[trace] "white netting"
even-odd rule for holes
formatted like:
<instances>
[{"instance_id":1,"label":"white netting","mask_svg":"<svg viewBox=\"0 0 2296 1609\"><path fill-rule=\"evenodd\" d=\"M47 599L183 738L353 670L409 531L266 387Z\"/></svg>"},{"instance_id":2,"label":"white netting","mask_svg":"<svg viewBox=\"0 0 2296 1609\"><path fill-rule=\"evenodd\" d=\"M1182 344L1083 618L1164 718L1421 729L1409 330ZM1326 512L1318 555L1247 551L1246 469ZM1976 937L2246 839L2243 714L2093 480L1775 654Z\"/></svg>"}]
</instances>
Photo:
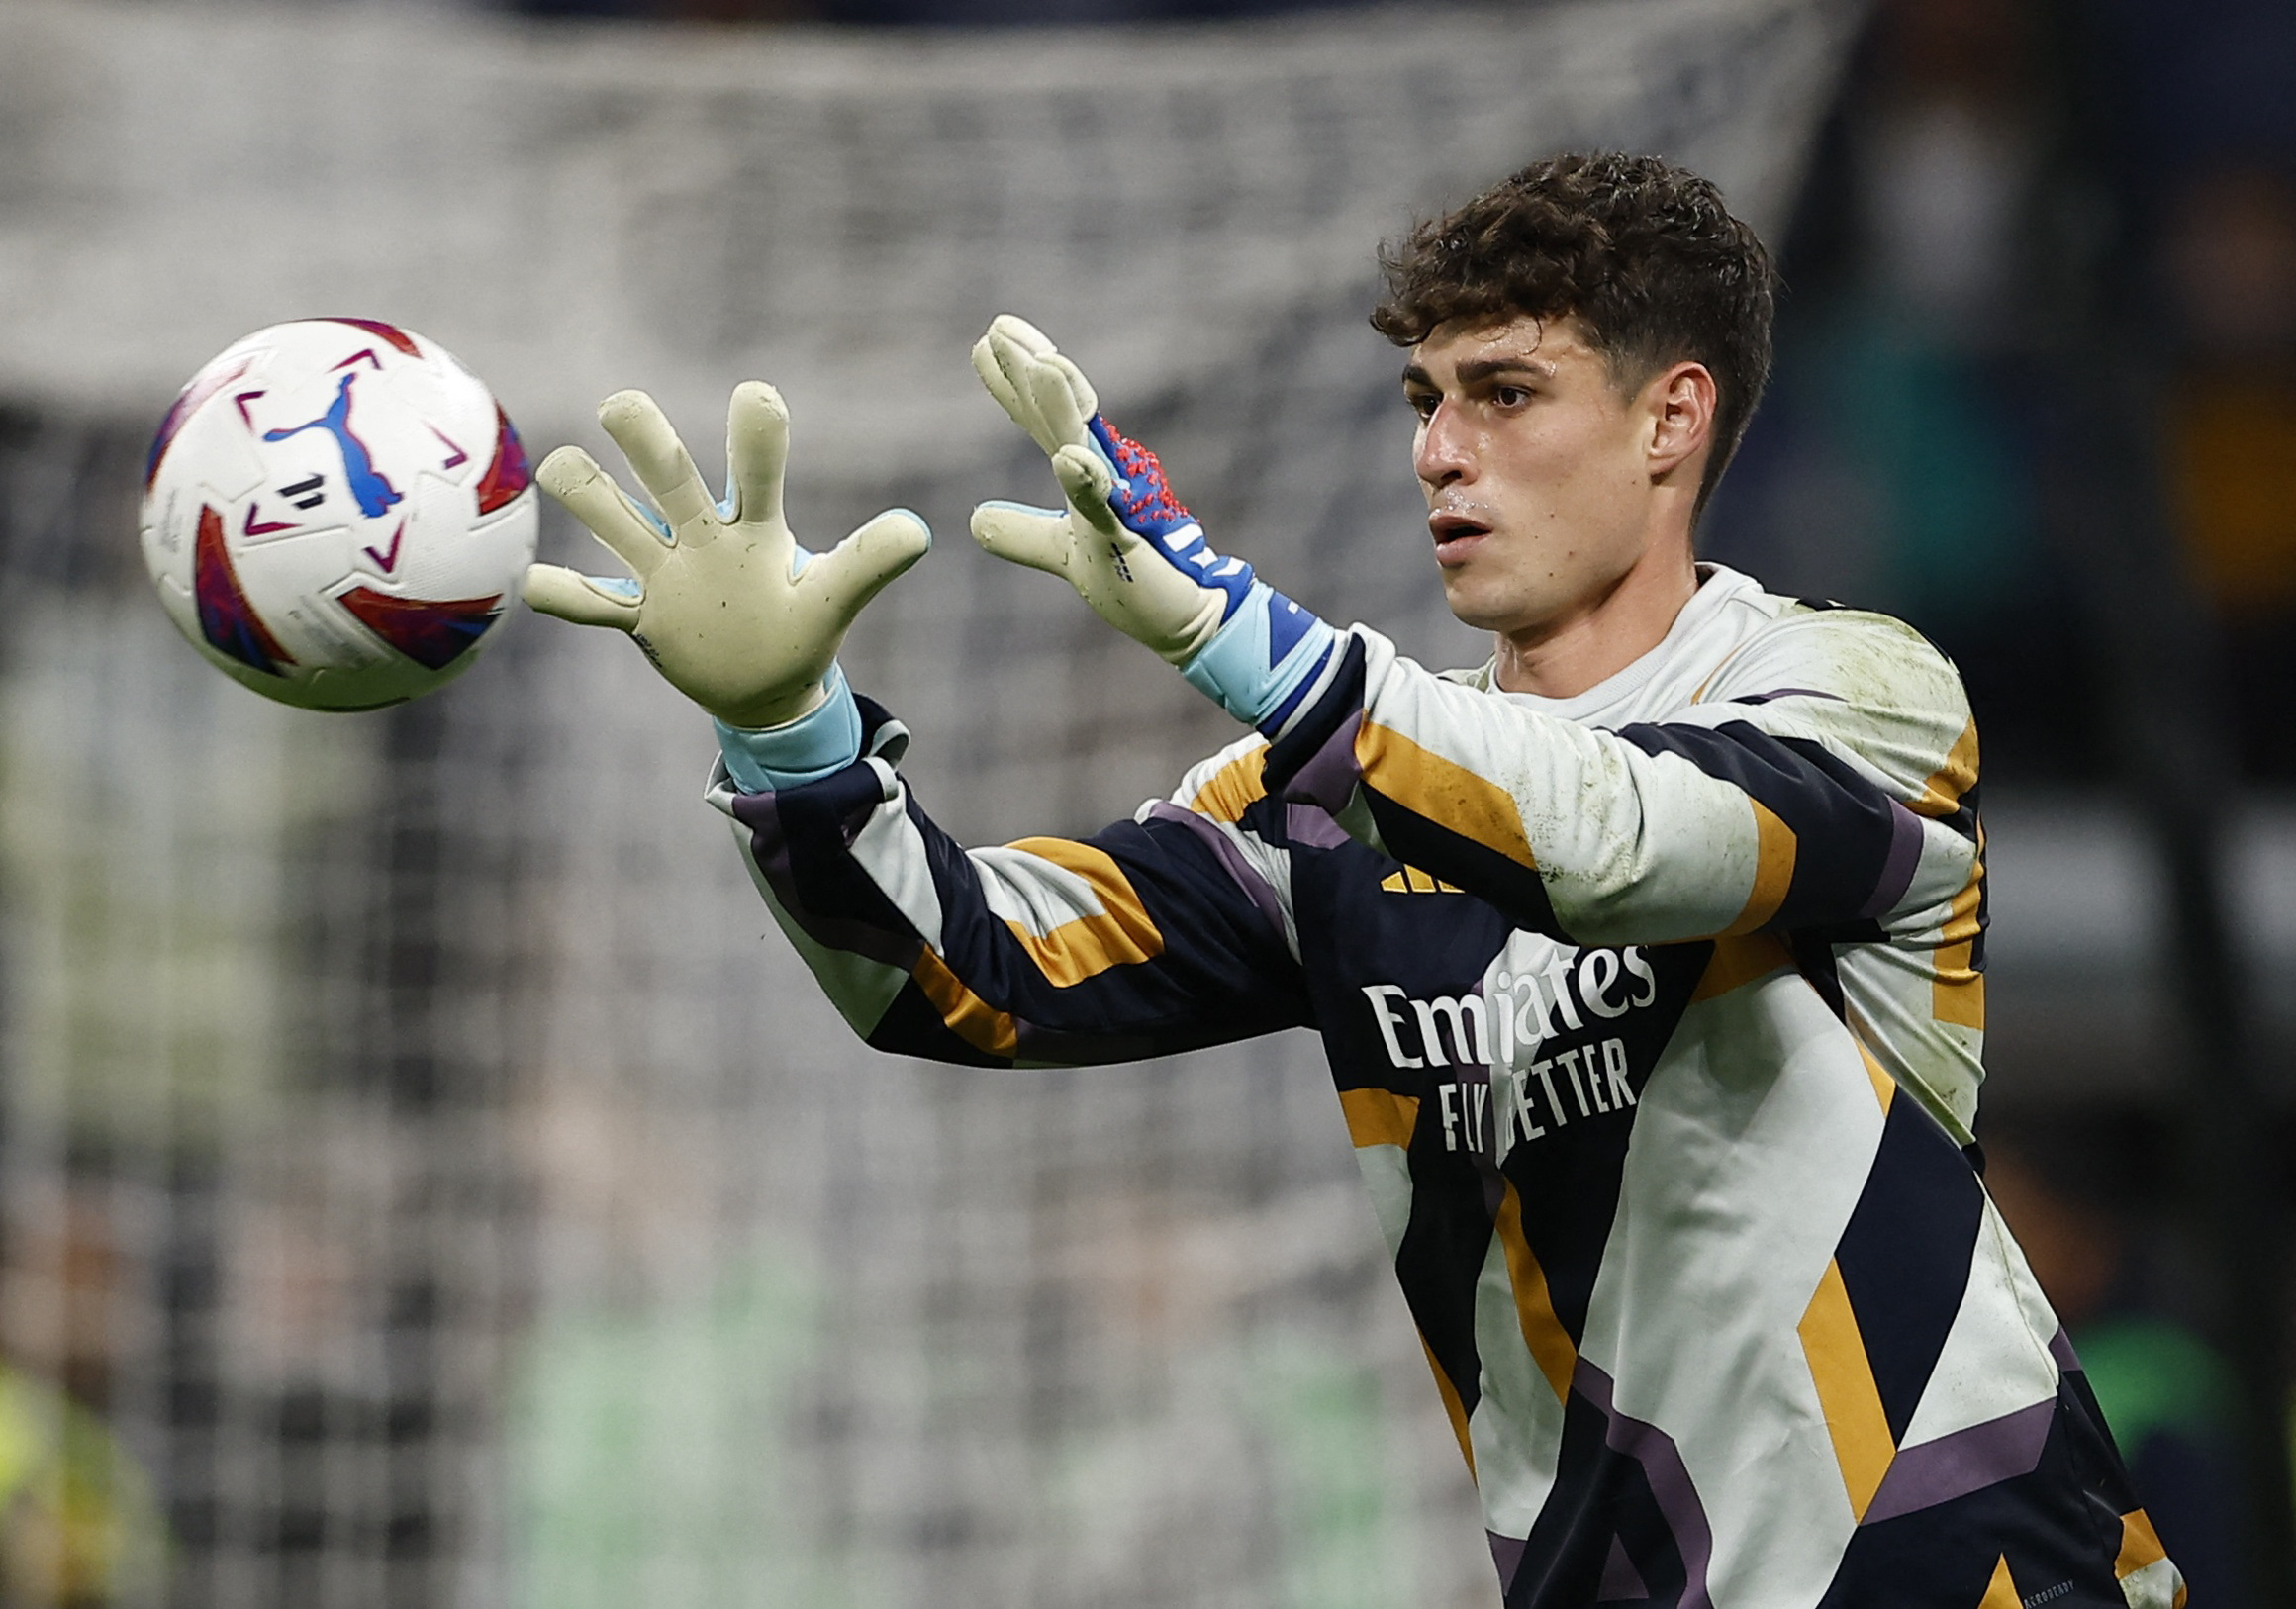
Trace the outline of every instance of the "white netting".
<instances>
[{"instance_id":1,"label":"white netting","mask_svg":"<svg viewBox=\"0 0 2296 1609\"><path fill-rule=\"evenodd\" d=\"M614 387L648 385L705 446L734 379L775 378L798 416L792 506L801 534L827 540L891 501L922 510L943 545L865 616L846 665L919 733L909 771L929 809L977 841L1099 825L1226 738L1224 718L1043 578L1004 572L962 538L973 499L1046 494L1043 465L973 389L964 347L1003 306L1034 316L1088 361L1117 422L1156 445L1207 524L1304 602L1449 661L1478 652L1430 584L1391 351L1364 325L1378 236L1549 148L1583 142L1663 149L1712 173L1758 222L1775 227L1851 16L1797 0L1616 0L1544 9L1327 14L1288 27L934 38L556 32L434 14L196 12L21 3L0 23L0 556L16 621L1 653L0 1428L0 1556L41 1603L41 1562L186 1605L1393 1606L1487 1602L1489 1574L1469 1491L1383 1257L1313 1043L1302 1035L1168 1063L1057 1075L929 1069L859 1049L777 937L700 791L709 733L620 640L523 617L479 671L434 700L377 717L312 717L268 707L197 664L142 590L131 539L141 432L183 373L244 329L309 311L387 316L444 339L489 377L539 449Z\"/></svg>"}]
</instances>

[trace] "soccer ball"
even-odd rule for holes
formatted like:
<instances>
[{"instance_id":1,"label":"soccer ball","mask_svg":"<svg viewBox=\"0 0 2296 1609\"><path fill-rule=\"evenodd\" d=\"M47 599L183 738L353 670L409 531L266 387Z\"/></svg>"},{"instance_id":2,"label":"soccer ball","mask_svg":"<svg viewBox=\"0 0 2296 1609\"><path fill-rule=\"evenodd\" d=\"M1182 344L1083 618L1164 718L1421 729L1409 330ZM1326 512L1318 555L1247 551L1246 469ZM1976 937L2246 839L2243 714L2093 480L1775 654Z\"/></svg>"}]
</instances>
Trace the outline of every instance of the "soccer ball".
<instances>
[{"instance_id":1,"label":"soccer ball","mask_svg":"<svg viewBox=\"0 0 2296 1609\"><path fill-rule=\"evenodd\" d=\"M411 331L371 319L313 319L277 325L244 337L198 371L163 419L147 458L142 517L142 553L167 613L189 641L216 667L271 699L310 710L360 710L394 705L431 691L467 670L485 646L535 550L538 512L521 439L485 385L442 347Z\"/></svg>"}]
</instances>

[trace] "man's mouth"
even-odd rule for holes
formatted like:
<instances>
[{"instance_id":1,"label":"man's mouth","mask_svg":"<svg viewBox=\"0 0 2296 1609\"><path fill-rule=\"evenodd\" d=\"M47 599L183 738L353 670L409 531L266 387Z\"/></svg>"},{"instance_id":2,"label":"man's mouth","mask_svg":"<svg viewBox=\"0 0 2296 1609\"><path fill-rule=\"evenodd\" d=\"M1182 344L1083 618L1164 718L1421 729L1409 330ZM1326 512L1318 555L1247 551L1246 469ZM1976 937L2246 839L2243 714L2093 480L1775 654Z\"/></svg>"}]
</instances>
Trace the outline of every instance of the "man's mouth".
<instances>
[{"instance_id":1,"label":"man's mouth","mask_svg":"<svg viewBox=\"0 0 2296 1609\"><path fill-rule=\"evenodd\" d=\"M1435 543L1435 553L1439 563L1448 565L1463 563L1490 532L1487 525L1460 514L1439 511L1429 514L1428 524Z\"/></svg>"}]
</instances>

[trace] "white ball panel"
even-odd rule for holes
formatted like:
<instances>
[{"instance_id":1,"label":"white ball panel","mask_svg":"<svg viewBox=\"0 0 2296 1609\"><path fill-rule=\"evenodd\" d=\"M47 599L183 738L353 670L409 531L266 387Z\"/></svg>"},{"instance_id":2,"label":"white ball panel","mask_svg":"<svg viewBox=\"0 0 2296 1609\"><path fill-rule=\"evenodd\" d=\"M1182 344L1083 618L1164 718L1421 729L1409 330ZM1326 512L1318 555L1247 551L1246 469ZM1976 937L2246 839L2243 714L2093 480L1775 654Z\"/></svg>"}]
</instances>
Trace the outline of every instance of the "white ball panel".
<instances>
[{"instance_id":1,"label":"white ball panel","mask_svg":"<svg viewBox=\"0 0 2296 1609\"><path fill-rule=\"evenodd\" d=\"M464 672L494 638L534 549L538 518L522 457L489 480L500 450L518 451L489 390L441 348L407 331L340 320L309 320L257 331L226 350L196 375L164 424L142 521L143 554L172 620L213 664L270 698L316 708L369 708L421 695ZM501 506L481 512L490 491Z\"/></svg>"}]
</instances>

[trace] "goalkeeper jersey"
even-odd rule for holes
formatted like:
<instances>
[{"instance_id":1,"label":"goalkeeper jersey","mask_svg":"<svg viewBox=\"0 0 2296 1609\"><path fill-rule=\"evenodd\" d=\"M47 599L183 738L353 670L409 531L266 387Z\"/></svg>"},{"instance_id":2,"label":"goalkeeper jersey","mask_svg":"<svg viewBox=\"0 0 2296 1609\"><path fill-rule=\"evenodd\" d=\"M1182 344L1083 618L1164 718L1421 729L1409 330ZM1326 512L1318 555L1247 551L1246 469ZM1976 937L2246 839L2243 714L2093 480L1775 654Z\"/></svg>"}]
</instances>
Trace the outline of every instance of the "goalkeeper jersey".
<instances>
[{"instance_id":1,"label":"goalkeeper jersey","mask_svg":"<svg viewBox=\"0 0 2296 1609\"><path fill-rule=\"evenodd\" d=\"M1735 1609L2174 1606L2183 1587L2138 1503L2069 1346L1971 1166L1984 995L1985 884L1975 729L1954 668L1910 628L1880 615L1788 600L1712 565L1661 644L1604 683L1569 701L1499 692L1489 670L1433 675L1357 626L1305 710L1274 743L1252 735L1192 771L1174 795L1092 836L965 850L935 827L897 771L907 732L864 701L864 756L823 779L756 795L713 779L774 914L851 1026L880 1049L976 1065L1111 1063L1304 1025L1323 1038L1347 1128L1442 1400L1476 1480L1508 1609L1633 1602Z\"/></svg>"}]
</instances>

